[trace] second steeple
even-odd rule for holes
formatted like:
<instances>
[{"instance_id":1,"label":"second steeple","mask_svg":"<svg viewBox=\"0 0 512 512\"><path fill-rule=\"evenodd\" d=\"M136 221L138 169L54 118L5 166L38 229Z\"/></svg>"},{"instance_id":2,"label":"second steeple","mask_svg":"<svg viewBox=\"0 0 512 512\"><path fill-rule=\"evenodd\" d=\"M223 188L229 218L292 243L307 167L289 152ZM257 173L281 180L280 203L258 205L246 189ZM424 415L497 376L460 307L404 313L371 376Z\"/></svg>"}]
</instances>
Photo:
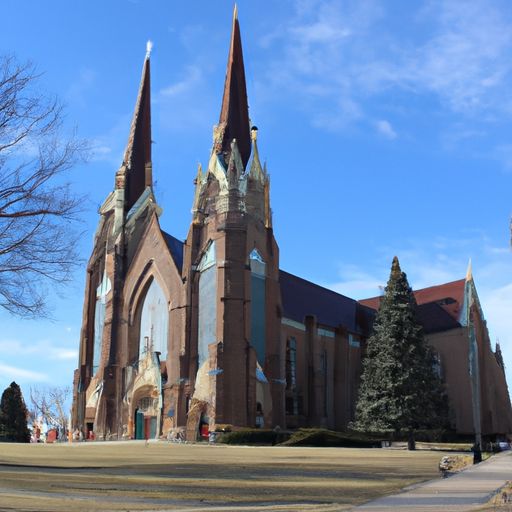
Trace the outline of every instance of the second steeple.
<instances>
[{"instance_id":1,"label":"second steeple","mask_svg":"<svg viewBox=\"0 0 512 512\"><path fill-rule=\"evenodd\" d=\"M222 104L219 121L219 129L220 137L217 143L216 151L222 154L227 165L231 151L231 143L235 138L245 170L250 157L251 147L250 127L247 96L244 65L240 32L236 4L233 15L233 21L231 39Z\"/></svg>"}]
</instances>

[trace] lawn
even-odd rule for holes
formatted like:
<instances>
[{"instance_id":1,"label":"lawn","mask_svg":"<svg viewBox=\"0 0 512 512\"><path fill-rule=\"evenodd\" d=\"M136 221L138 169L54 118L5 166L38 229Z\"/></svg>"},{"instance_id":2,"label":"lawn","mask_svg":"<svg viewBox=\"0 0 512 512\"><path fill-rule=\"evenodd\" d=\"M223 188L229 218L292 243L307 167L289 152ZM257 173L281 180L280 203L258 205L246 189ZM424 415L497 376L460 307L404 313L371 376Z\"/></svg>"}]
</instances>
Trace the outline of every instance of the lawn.
<instances>
[{"instance_id":1,"label":"lawn","mask_svg":"<svg viewBox=\"0 0 512 512\"><path fill-rule=\"evenodd\" d=\"M183 445L155 442L145 446L144 442L97 443L38 445L0 444L0 511L71 511L75 512L105 510L212 510L278 510L294 511L305 510L326 511L343 510L381 495L393 493L408 485L438 477L438 463L444 452L377 449L273 447L248 447L217 445Z\"/></svg>"}]
</instances>

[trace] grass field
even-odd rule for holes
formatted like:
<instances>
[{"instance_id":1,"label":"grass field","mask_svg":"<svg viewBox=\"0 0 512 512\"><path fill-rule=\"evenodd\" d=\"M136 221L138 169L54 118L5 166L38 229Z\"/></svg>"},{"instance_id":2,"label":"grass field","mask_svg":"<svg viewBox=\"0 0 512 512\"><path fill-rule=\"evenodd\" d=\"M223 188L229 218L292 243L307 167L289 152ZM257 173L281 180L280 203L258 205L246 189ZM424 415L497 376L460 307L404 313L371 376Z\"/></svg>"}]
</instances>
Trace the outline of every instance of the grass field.
<instances>
[{"instance_id":1,"label":"grass field","mask_svg":"<svg viewBox=\"0 0 512 512\"><path fill-rule=\"evenodd\" d=\"M305 510L326 511L343 510L381 495L393 493L408 485L438 477L438 463L444 453L440 452L373 449L215 446L169 444L157 441L146 446L143 442L97 443L44 445L0 444L0 511L71 511L75 512L105 510L281 510L294 511Z\"/></svg>"}]
</instances>

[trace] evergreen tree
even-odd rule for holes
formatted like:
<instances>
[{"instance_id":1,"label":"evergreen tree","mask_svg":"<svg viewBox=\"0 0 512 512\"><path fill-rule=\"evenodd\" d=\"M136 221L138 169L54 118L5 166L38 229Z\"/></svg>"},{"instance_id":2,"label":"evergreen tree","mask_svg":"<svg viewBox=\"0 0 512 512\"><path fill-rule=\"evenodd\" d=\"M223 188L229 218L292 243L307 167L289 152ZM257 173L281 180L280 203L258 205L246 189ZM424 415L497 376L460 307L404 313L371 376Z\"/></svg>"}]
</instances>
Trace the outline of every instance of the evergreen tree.
<instances>
[{"instance_id":1,"label":"evergreen tree","mask_svg":"<svg viewBox=\"0 0 512 512\"><path fill-rule=\"evenodd\" d=\"M354 427L359 430L377 432L392 431L397 435L408 433L409 437L409 448L414 449L414 430L421 428L443 428L448 426L448 404L442 381L435 369L436 363L433 352L425 342L421 326L417 322L415 316L417 305L405 273L401 271L398 258L394 257L392 265L391 274L374 323L373 332L368 341L357 405Z\"/></svg>"},{"instance_id":2,"label":"evergreen tree","mask_svg":"<svg viewBox=\"0 0 512 512\"><path fill-rule=\"evenodd\" d=\"M27 410L20 387L13 381L10 386L3 392L0 403L0 441L21 442L30 442L30 433L27 424Z\"/></svg>"}]
</instances>

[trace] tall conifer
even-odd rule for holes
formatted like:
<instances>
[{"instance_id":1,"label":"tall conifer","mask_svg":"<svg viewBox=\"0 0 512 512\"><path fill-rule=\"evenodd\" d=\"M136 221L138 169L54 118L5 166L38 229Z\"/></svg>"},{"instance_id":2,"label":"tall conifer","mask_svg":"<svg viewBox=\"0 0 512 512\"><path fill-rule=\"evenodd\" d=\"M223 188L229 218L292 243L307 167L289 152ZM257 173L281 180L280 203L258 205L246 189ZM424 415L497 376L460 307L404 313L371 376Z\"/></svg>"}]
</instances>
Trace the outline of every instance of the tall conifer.
<instances>
[{"instance_id":1,"label":"tall conifer","mask_svg":"<svg viewBox=\"0 0 512 512\"><path fill-rule=\"evenodd\" d=\"M446 427L448 423L448 406L443 384L436 370L436 362L430 347L426 344L422 330L416 319L416 302L405 273L401 271L398 258L394 257L392 265L391 274L374 323L373 333L368 341L357 405L354 427L360 430L377 432L392 431L396 434L409 434L409 448L414 448L413 432L417 429Z\"/></svg>"},{"instance_id":2,"label":"tall conifer","mask_svg":"<svg viewBox=\"0 0 512 512\"><path fill-rule=\"evenodd\" d=\"M0 441L21 442L30 442L30 432L27 425L27 409L19 385L12 381L10 386L3 392L0 403Z\"/></svg>"}]
</instances>

